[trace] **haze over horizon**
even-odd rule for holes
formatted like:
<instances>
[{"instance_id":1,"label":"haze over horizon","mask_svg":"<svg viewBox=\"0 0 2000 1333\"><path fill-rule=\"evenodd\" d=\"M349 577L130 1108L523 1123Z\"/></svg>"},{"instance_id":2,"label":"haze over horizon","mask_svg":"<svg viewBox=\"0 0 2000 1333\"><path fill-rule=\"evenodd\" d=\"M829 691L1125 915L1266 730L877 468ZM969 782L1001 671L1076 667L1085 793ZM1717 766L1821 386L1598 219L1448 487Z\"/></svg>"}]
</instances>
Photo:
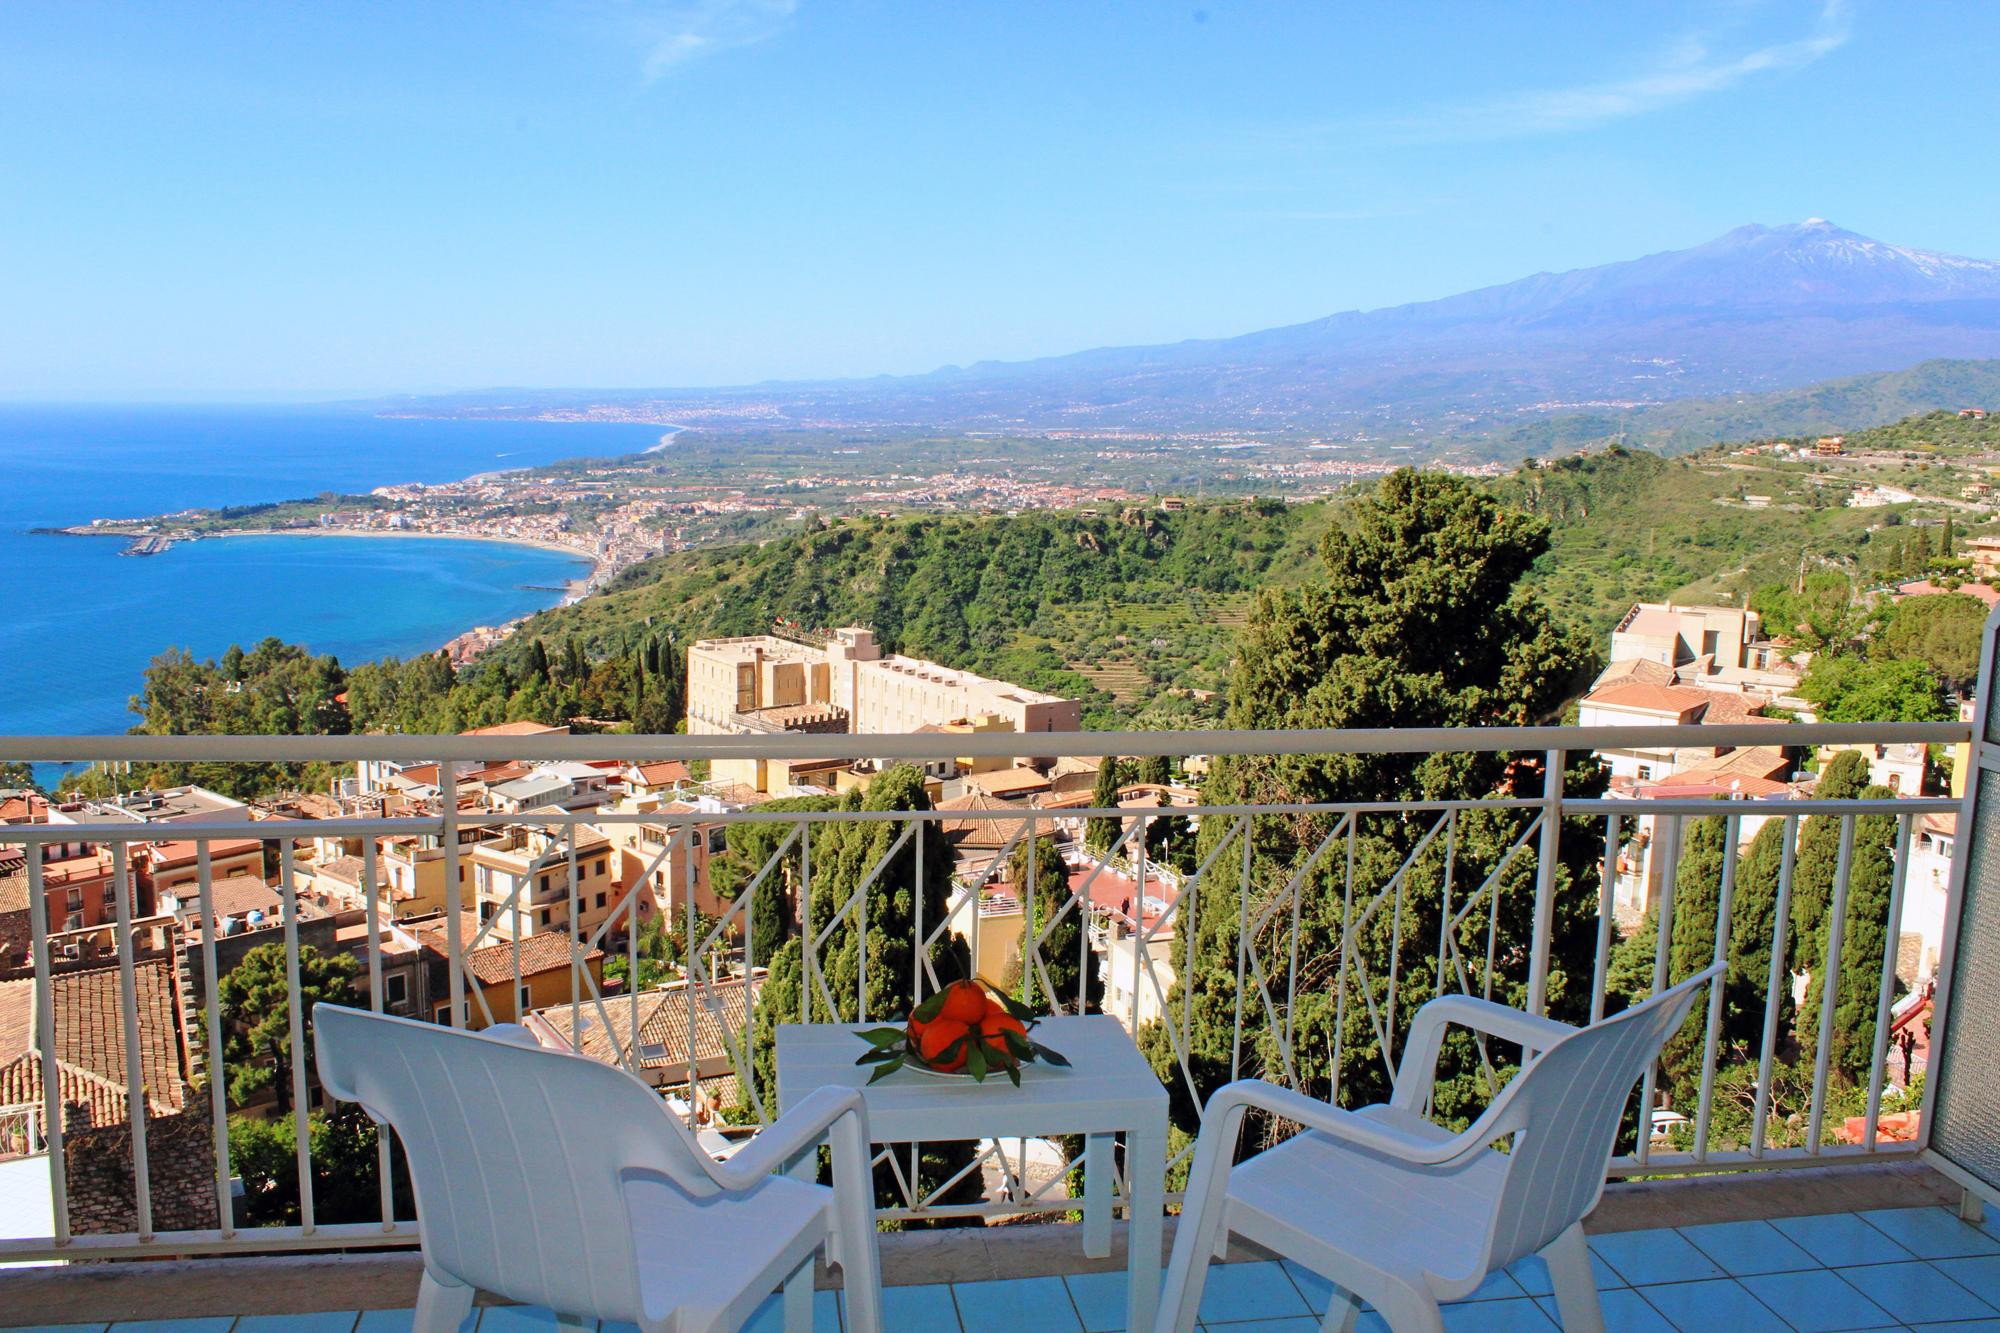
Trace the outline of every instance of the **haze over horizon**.
<instances>
[{"instance_id":1,"label":"haze over horizon","mask_svg":"<svg viewBox=\"0 0 2000 1333\"><path fill-rule=\"evenodd\" d=\"M0 330L0 398L15 400L311 399L495 387L686 387L877 375L1245 333L1695 246L1740 226L1822 217L1897 246L2000 259L1992 137L1969 131L2000 13L1892 10L1879 4L1691 3L1626 15L1570 6L1455 11L1448 26L1385 7L1362 17L1217 4L1170 11L927 12L782 0L698 0L459 11L111 11L30 2L10 7L0 111L12 129L0 158L15 206L0 213L10 318Z\"/></svg>"}]
</instances>

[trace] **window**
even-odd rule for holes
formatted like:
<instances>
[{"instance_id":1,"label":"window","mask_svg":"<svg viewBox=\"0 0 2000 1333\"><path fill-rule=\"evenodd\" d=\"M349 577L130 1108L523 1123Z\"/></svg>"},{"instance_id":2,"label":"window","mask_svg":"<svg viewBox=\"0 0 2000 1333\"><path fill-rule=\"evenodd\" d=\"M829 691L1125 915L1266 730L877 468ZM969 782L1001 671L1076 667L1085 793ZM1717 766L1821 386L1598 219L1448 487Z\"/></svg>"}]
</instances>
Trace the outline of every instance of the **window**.
<instances>
[{"instance_id":1,"label":"window","mask_svg":"<svg viewBox=\"0 0 2000 1333\"><path fill-rule=\"evenodd\" d=\"M1638 765L1636 772L1638 780L1650 780L1652 776L1652 770L1650 766L1646 765Z\"/></svg>"},{"instance_id":2,"label":"window","mask_svg":"<svg viewBox=\"0 0 2000 1333\"><path fill-rule=\"evenodd\" d=\"M82 891L78 888L71 888L66 895L68 910L73 913L79 911L82 906Z\"/></svg>"},{"instance_id":3,"label":"window","mask_svg":"<svg viewBox=\"0 0 2000 1333\"><path fill-rule=\"evenodd\" d=\"M595 904L598 909L604 909L607 904L607 895L601 891L595 898Z\"/></svg>"},{"instance_id":4,"label":"window","mask_svg":"<svg viewBox=\"0 0 2000 1333\"><path fill-rule=\"evenodd\" d=\"M440 1025L451 1025L451 1005L447 1002L434 1006L434 1022ZM462 1018L469 1014L470 1004L469 999L461 1003L461 1014Z\"/></svg>"},{"instance_id":5,"label":"window","mask_svg":"<svg viewBox=\"0 0 2000 1333\"><path fill-rule=\"evenodd\" d=\"M516 1015L526 1012L531 1007L532 999L532 993L531 986L527 983L522 983L519 988Z\"/></svg>"},{"instance_id":6,"label":"window","mask_svg":"<svg viewBox=\"0 0 2000 1333\"><path fill-rule=\"evenodd\" d=\"M384 977L384 998L389 1005L402 1005L408 1002L408 977L401 973L393 973Z\"/></svg>"},{"instance_id":7,"label":"window","mask_svg":"<svg viewBox=\"0 0 2000 1333\"><path fill-rule=\"evenodd\" d=\"M707 838L707 849L712 854L719 854L725 852L727 846L726 829L722 827L717 827L708 831Z\"/></svg>"},{"instance_id":8,"label":"window","mask_svg":"<svg viewBox=\"0 0 2000 1333\"><path fill-rule=\"evenodd\" d=\"M601 857L595 862L592 873L600 875L605 874L607 861L605 857Z\"/></svg>"}]
</instances>

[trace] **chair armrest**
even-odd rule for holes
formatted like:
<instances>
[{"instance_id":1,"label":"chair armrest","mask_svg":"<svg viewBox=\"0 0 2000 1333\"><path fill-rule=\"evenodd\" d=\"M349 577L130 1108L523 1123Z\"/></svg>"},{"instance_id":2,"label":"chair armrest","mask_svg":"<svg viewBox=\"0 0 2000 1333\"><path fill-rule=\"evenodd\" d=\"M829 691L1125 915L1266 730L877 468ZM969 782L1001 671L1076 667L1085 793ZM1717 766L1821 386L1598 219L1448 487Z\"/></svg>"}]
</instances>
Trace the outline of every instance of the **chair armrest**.
<instances>
[{"instance_id":1,"label":"chair armrest","mask_svg":"<svg viewBox=\"0 0 2000 1333\"><path fill-rule=\"evenodd\" d=\"M1211 1097L1203 1113L1202 1137L1208 1140L1213 1132L1219 1151L1226 1149L1224 1162L1234 1153L1234 1130L1240 1123L1242 1110L1254 1107L1385 1156L1416 1165L1438 1166L1453 1163L1484 1147L1484 1141L1464 1133L1442 1140L1414 1135L1385 1122L1341 1109L1302 1093L1259 1079L1246 1079L1227 1084Z\"/></svg>"},{"instance_id":2,"label":"chair armrest","mask_svg":"<svg viewBox=\"0 0 2000 1333\"><path fill-rule=\"evenodd\" d=\"M1527 1051L1543 1051L1578 1030L1566 1024L1472 996L1447 994L1425 1003L1411 1022L1390 1103L1399 1109L1421 1112L1431 1096L1445 1029L1453 1024L1521 1045Z\"/></svg>"},{"instance_id":3,"label":"chair armrest","mask_svg":"<svg viewBox=\"0 0 2000 1333\"><path fill-rule=\"evenodd\" d=\"M748 1189L807 1150L825 1141L844 1119L857 1131L864 1159L867 1151L866 1118L862 1096L853 1089L822 1087L812 1092L792 1110L761 1130L726 1162L715 1162L704 1155L704 1167L717 1184L728 1190Z\"/></svg>"}]
</instances>

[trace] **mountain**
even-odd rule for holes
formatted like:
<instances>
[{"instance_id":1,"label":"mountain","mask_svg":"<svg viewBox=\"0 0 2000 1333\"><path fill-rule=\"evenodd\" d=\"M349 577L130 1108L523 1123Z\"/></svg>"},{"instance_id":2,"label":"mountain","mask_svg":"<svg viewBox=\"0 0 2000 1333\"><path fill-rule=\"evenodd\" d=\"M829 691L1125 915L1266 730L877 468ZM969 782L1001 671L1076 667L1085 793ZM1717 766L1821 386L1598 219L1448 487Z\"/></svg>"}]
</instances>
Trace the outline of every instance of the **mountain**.
<instances>
[{"instance_id":1,"label":"mountain","mask_svg":"<svg viewBox=\"0 0 2000 1333\"><path fill-rule=\"evenodd\" d=\"M1543 274L1434 301L1329 317L1224 339L1092 350L1025 362L989 362L914 376L711 390L511 394L467 409L527 413L608 405L664 420L738 422L770 428L825 426L986 429L1065 427L1254 428L1410 439L1492 437L1540 417L1585 411L1626 411L1682 399L1779 392L1842 377L1904 369L1929 358L2000 358L2000 263L1889 245L1814 218L1794 226L1743 226L1705 244L1593 268Z\"/></svg>"}]
</instances>

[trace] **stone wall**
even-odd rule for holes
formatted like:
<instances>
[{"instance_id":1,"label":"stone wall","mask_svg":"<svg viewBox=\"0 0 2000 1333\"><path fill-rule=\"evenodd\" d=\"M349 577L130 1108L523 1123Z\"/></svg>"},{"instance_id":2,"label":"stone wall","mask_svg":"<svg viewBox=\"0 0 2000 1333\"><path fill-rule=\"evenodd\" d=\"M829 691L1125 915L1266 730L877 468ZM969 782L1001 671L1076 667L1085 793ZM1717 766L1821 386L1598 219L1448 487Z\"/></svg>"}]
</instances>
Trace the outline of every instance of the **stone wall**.
<instances>
[{"instance_id":1,"label":"stone wall","mask_svg":"<svg viewBox=\"0 0 2000 1333\"><path fill-rule=\"evenodd\" d=\"M191 1106L178 1113L147 1120L146 1131L152 1226L155 1231L213 1230L217 1225L212 1128L204 1106ZM127 1125L66 1129L64 1142L70 1223L73 1234L116 1234L132 1232L137 1228L131 1131Z\"/></svg>"}]
</instances>

